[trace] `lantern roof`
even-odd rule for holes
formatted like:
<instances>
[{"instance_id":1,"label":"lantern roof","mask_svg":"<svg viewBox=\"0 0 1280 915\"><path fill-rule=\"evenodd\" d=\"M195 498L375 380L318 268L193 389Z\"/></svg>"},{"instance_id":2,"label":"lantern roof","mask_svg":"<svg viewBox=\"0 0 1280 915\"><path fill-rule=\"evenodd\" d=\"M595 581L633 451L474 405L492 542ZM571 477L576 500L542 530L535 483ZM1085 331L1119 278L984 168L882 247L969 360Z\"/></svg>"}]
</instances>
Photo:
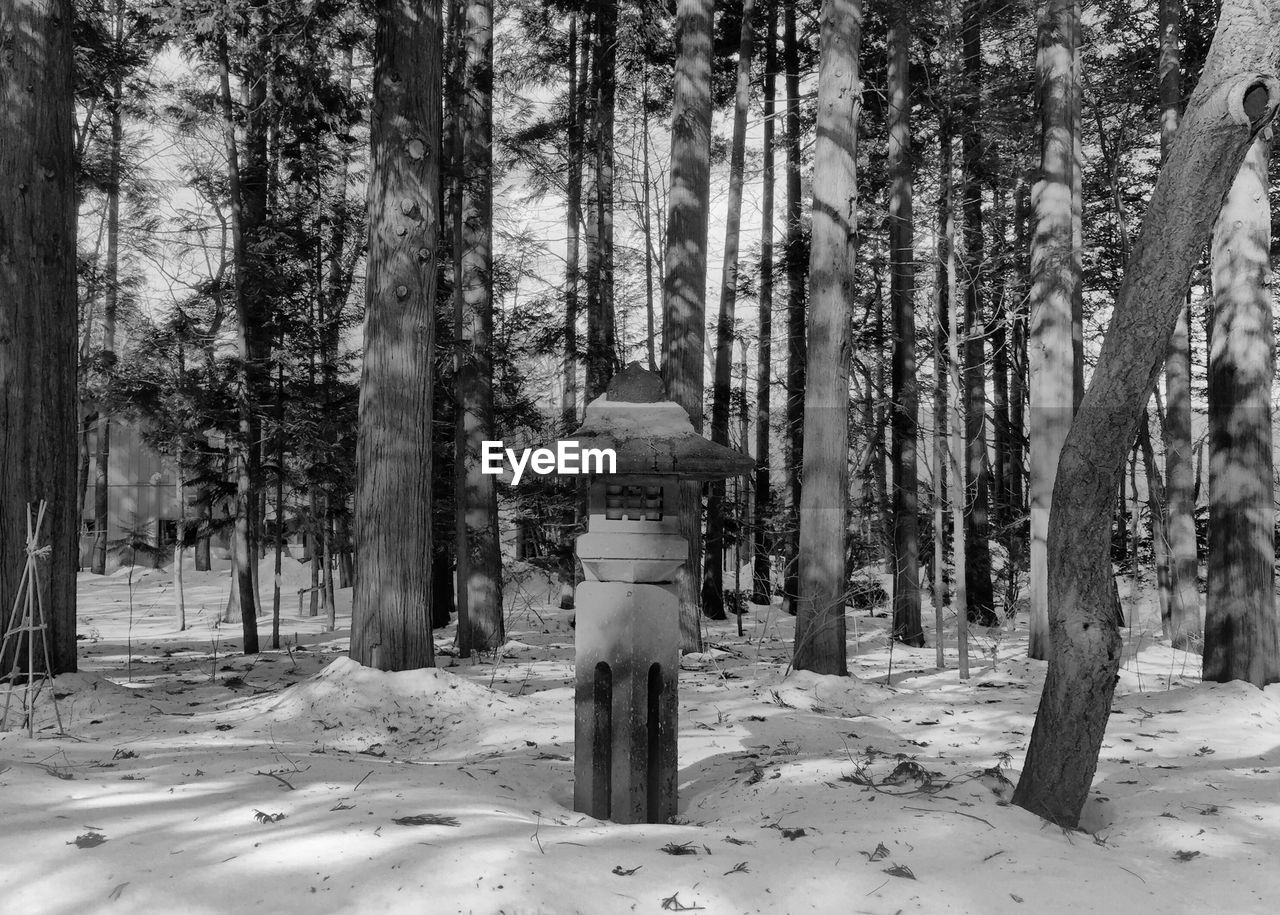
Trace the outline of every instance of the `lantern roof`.
<instances>
[{"instance_id":1,"label":"lantern roof","mask_svg":"<svg viewBox=\"0 0 1280 915\"><path fill-rule=\"evenodd\" d=\"M612 449L616 455L616 476L665 476L693 480L716 480L746 474L754 468L754 461L743 453L711 441L696 432L685 409L668 398L661 377L634 361L612 379L605 392L586 406L582 424L571 438L581 448Z\"/></svg>"}]
</instances>

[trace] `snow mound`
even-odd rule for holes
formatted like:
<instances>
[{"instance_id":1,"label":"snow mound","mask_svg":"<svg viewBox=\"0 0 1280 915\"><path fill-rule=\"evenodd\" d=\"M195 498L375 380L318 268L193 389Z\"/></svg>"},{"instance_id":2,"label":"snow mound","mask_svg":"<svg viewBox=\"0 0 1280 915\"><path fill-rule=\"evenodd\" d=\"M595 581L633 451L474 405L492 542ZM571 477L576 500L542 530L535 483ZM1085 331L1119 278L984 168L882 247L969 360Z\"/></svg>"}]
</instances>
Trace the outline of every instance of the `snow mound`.
<instances>
[{"instance_id":1,"label":"snow mound","mask_svg":"<svg viewBox=\"0 0 1280 915\"><path fill-rule=\"evenodd\" d=\"M469 751L491 742L486 726L495 720L520 721L525 716L524 700L511 697L437 668L398 672L385 672L363 666L347 657L340 657L310 679L294 685L280 695L247 708L257 729L272 735L312 741L337 749L381 755L416 755L422 748L437 749L445 745L466 745Z\"/></svg>"},{"instance_id":2,"label":"snow mound","mask_svg":"<svg viewBox=\"0 0 1280 915\"><path fill-rule=\"evenodd\" d=\"M757 692L758 698L767 703L809 712L832 714L842 717L858 717L870 714L869 710L879 702L883 691L878 687L850 677L817 674L806 671L794 671L782 678L764 678Z\"/></svg>"}]
</instances>

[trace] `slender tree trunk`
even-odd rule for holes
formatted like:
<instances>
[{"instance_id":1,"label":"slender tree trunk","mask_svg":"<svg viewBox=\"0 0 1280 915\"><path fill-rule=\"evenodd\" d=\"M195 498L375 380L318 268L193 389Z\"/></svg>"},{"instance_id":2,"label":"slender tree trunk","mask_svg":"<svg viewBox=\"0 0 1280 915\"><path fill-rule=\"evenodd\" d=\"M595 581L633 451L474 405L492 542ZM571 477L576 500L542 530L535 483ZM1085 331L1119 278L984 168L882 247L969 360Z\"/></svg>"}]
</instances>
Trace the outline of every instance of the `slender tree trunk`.
<instances>
[{"instance_id":1,"label":"slender tree trunk","mask_svg":"<svg viewBox=\"0 0 1280 915\"><path fill-rule=\"evenodd\" d=\"M1148 415L1142 416L1138 439L1146 474L1153 559L1156 573L1159 606L1162 620L1168 620L1169 578L1169 559L1166 522L1166 490L1155 458Z\"/></svg>"},{"instance_id":2,"label":"slender tree trunk","mask_svg":"<svg viewBox=\"0 0 1280 915\"><path fill-rule=\"evenodd\" d=\"M703 405L708 217L710 189L710 157L712 32L713 0L678 0L676 11L677 48L672 117L670 204L668 223L664 293L664 354L663 375L669 397L688 411L693 427L700 432L703 425ZM689 543L688 561L677 582L681 600L681 640L684 651L701 650L699 611L701 544L701 485L697 482L680 483L680 531Z\"/></svg>"},{"instance_id":3,"label":"slender tree trunk","mask_svg":"<svg viewBox=\"0 0 1280 915\"><path fill-rule=\"evenodd\" d=\"M594 142L596 157L596 196L598 239L600 251L600 318L602 326L602 342L600 387L601 393L618 369L618 349L616 337L613 210L614 206L614 124L616 101L616 75L618 0L597 0L597 24L599 71L595 88L597 93L595 110L597 131Z\"/></svg>"},{"instance_id":4,"label":"slender tree trunk","mask_svg":"<svg viewBox=\"0 0 1280 915\"><path fill-rule=\"evenodd\" d=\"M937 663L940 669L944 667L943 642L944 633L943 608L947 601L947 590L945 582L947 528L948 480L953 475L948 472L949 457L948 426L948 357L950 310L949 232L952 164L951 151L952 140L949 111L939 111L939 194L937 204L937 229L935 291L937 307L934 343L934 394L933 415L934 429L933 550L933 593Z\"/></svg>"},{"instance_id":5,"label":"slender tree trunk","mask_svg":"<svg viewBox=\"0 0 1280 915\"><path fill-rule=\"evenodd\" d=\"M764 65L762 206L757 365L756 424L753 535L753 603L768 604L772 598L772 539L769 535L773 505L772 499L770 434L772 367L772 312L773 308L775 159L775 102L777 59L777 0L766 0L765 57Z\"/></svg>"},{"instance_id":6,"label":"slender tree trunk","mask_svg":"<svg viewBox=\"0 0 1280 915\"><path fill-rule=\"evenodd\" d=\"M561 405L561 424L567 436L577 427L577 408L579 273L582 179L582 130L580 94L583 88L578 85L578 17L576 13L570 17L568 77L569 85L567 138L569 167L566 183L565 333L564 375Z\"/></svg>"},{"instance_id":7,"label":"slender tree trunk","mask_svg":"<svg viewBox=\"0 0 1280 915\"><path fill-rule=\"evenodd\" d=\"M860 0L823 0L820 15L820 47L810 270L811 307L804 407L804 463L800 513L799 576L794 664L797 669L844 676L848 673L845 638L846 575L845 570L849 462L848 393L851 346L849 313L855 302L857 124L861 107L861 80L858 57L863 15Z\"/></svg>"},{"instance_id":8,"label":"slender tree trunk","mask_svg":"<svg viewBox=\"0 0 1280 915\"><path fill-rule=\"evenodd\" d=\"M1061 452L1049 529L1050 630L1052 635L1047 676L1026 760L1013 802L1064 826L1075 826L1089 794L1117 680L1121 646L1115 584L1108 557L1108 520L1114 515L1116 483L1159 371L1196 262L1255 135L1271 121L1280 98L1280 84L1271 76L1280 61L1280 4L1226 0L1199 82L1178 134L1158 177L1117 298L1112 319L1089 387Z\"/></svg>"},{"instance_id":9,"label":"slender tree trunk","mask_svg":"<svg viewBox=\"0 0 1280 915\"><path fill-rule=\"evenodd\" d=\"M1041 127L1041 162L1039 179L1032 191L1035 225L1031 246L1030 343L1030 463L1029 486L1031 531L1030 560L1031 607L1029 657L1046 661L1050 652L1047 535L1059 455L1071 423L1074 410L1072 324L1072 301L1079 279L1073 253L1071 202L1075 160L1070 111L1076 88L1073 69L1078 29L1076 0L1053 0L1045 9L1038 27L1038 69Z\"/></svg>"},{"instance_id":10,"label":"slender tree trunk","mask_svg":"<svg viewBox=\"0 0 1280 915\"><path fill-rule=\"evenodd\" d=\"M440 227L439 138L440 112L440 9L438 0L378 0L369 196L369 234L363 364L360 392L355 518L358 575L354 587L351 656L363 664L388 671L435 666L427 610L430 601L432 369L436 282L436 243Z\"/></svg>"},{"instance_id":11,"label":"slender tree trunk","mask_svg":"<svg viewBox=\"0 0 1280 915\"><path fill-rule=\"evenodd\" d=\"M180 441L175 450L175 484L178 514L173 559L174 566L173 570L176 619L178 631L186 631L186 619L183 563L184 559L184 547L187 529L186 516L186 496L182 478L183 470L183 453Z\"/></svg>"},{"instance_id":12,"label":"slender tree trunk","mask_svg":"<svg viewBox=\"0 0 1280 915\"><path fill-rule=\"evenodd\" d=\"M1214 232L1212 262L1214 300L1213 339L1209 370L1209 545L1204 646L1203 679L1215 682L1246 681L1260 687L1280 680L1280 659L1274 589L1274 535L1275 517L1271 396L1275 373L1271 296L1271 218L1268 175L1271 143L1265 136L1257 137L1224 205Z\"/></svg>"},{"instance_id":13,"label":"slender tree trunk","mask_svg":"<svg viewBox=\"0 0 1280 915\"><path fill-rule=\"evenodd\" d=\"M713 442L728 446L731 383L744 173L746 133L750 91L752 24L755 0L744 0L742 9L730 168L730 179L718 320L716 328L714 379L711 417L711 437ZM702 590L702 610L710 619L726 619L723 596L725 481L717 480L709 484Z\"/></svg>"},{"instance_id":14,"label":"slender tree trunk","mask_svg":"<svg viewBox=\"0 0 1280 915\"><path fill-rule=\"evenodd\" d=\"M1021 177L1015 190L1016 238L1015 273L1016 279L1014 305L1011 312L1011 369L1009 385L1009 428L1010 444L1007 480L1012 527L1011 539L1012 561L1019 567L1026 567L1028 545L1028 510L1025 488L1025 457L1027 438L1025 409L1028 389L1027 339L1028 319L1030 224L1031 205L1029 183Z\"/></svg>"},{"instance_id":15,"label":"slender tree trunk","mask_svg":"<svg viewBox=\"0 0 1280 915\"><path fill-rule=\"evenodd\" d=\"M236 404L238 420L238 439L233 445L236 473L235 525L232 540L234 567L233 591L241 618L245 655L258 652L257 599L253 571L256 560L251 537L254 495L252 470L254 445L250 373L250 309L246 284L247 257L239 165L239 154L232 107L227 39L224 33L219 42L220 100L227 159L234 260L237 353Z\"/></svg>"},{"instance_id":16,"label":"slender tree trunk","mask_svg":"<svg viewBox=\"0 0 1280 915\"><path fill-rule=\"evenodd\" d=\"M0 7L0 35L4 35L0 69L0 215L0 388L0 545L0 605L6 615L13 606L25 558L27 505L44 499L48 504L43 543L52 549L38 569L38 586L44 591L50 668L56 673L76 671L76 550L77 524L75 463L77 334L72 61L72 4L63 0L15 0ZM0 659L9 671L12 659Z\"/></svg>"},{"instance_id":17,"label":"slender tree trunk","mask_svg":"<svg viewBox=\"0 0 1280 915\"><path fill-rule=\"evenodd\" d=\"M950 421L949 457L951 470L952 546L953 609L956 620L959 676L964 680L969 677L968 646L967 539L970 531L966 516L965 471L966 457L965 437L967 401L963 377L962 340L964 329L960 289L955 183L951 172L952 142L949 129L943 138L945 142L943 162L947 176L946 185L944 234L946 240L948 299L951 304L948 338L948 366L953 394ZM952 114L948 107L948 124Z\"/></svg>"},{"instance_id":18,"label":"slender tree trunk","mask_svg":"<svg viewBox=\"0 0 1280 915\"><path fill-rule=\"evenodd\" d=\"M123 131L122 114L123 78L118 67L111 90L111 137L108 155L106 235L106 261L104 275L103 345L100 357L101 367L108 379L113 376L116 359L115 343L119 289L119 228L121 165ZM109 509L111 417L106 404L99 404L98 433L96 462L94 527L96 534L91 572L105 575L110 525ZM118 47L122 38L123 20L121 9L116 6L115 41Z\"/></svg>"},{"instance_id":19,"label":"slender tree trunk","mask_svg":"<svg viewBox=\"0 0 1280 915\"><path fill-rule=\"evenodd\" d=\"M963 7L961 32L965 116L961 126L962 159L963 277L965 324L964 382L966 393L966 490L967 550L966 564L969 619L981 625L996 625L989 544L989 497L990 475L986 444L986 375L982 279L985 272L982 201L984 142L979 134L983 75L981 33L983 0L966 0Z\"/></svg>"},{"instance_id":20,"label":"slender tree trunk","mask_svg":"<svg viewBox=\"0 0 1280 915\"><path fill-rule=\"evenodd\" d=\"M493 0L469 0L467 7L463 129L464 134L462 218L463 230L461 296L455 297L455 338L457 350L457 454L455 468L458 640L459 655L467 658L472 650L493 651L505 642L501 587L501 563L495 478L481 472L482 441L494 439L492 342L493 324L492 221L492 134Z\"/></svg>"},{"instance_id":21,"label":"slender tree trunk","mask_svg":"<svg viewBox=\"0 0 1280 915\"><path fill-rule=\"evenodd\" d=\"M655 288L653 278L655 255L652 222L651 194L650 138L648 65L647 60L641 60L642 93L641 97L642 215L642 226L645 248L646 347L649 370L655 373L660 372L656 354L658 348Z\"/></svg>"},{"instance_id":22,"label":"slender tree trunk","mask_svg":"<svg viewBox=\"0 0 1280 915\"><path fill-rule=\"evenodd\" d=\"M788 346L786 422L787 426L787 486L789 501L789 532L783 592L790 614L796 614L799 589L799 511L802 482L806 348L805 287L806 245L803 233L802 211L799 53L796 20L796 0L783 0L784 21L783 36L783 58L787 110L785 140L786 151L787 193L785 259L788 293L787 307L788 317L787 332Z\"/></svg>"},{"instance_id":23,"label":"slender tree trunk","mask_svg":"<svg viewBox=\"0 0 1280 915\"><path fill-rule=\"evenodd\" d=\"M910 68L911 26L907 7L899 7L890 25L888 56L889 207L890 271L893 326L892 406L893 530L894 562L893 635L908 645L924 646L919 575L918 490L917 472L918 406L914 280L913 175L910 146Z\"/></svg>"},{"instance_id":24,"label":"slender tree trunk","mask_svg":"<svg viewBox=\"0 0 1280 915\"><path fill-rule=\"evenodd\" d=\"M1165 466L1168 489L1166 527L1169 557L1168 613L1162 618L1164 633L1176 648L1187 648L1202 633L1200 603L1197 585L1198 572L1197 541L1194 518L1196 477L1192 454L1191 356L1190 337L1190 301L1187 297L1180 311L1166 359L1166 402L1164 427L1165 443ZM1178 128L1181 104L1181 60L1180 37L1183 0L1160 0L1159 90L1161 113L1161 159L1167 157Z\"/></svg>"}]
</instances>

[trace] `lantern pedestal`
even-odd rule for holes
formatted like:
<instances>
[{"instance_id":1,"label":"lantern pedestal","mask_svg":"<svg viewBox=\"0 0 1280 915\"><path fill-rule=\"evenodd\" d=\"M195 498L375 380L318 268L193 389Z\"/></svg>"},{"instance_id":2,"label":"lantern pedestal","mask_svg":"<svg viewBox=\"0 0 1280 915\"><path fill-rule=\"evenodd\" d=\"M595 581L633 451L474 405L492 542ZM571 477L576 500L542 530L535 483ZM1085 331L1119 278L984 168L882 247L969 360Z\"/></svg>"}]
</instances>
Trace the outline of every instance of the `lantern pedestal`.
<instances>
[{"instance_id":1,"label":"lantern pedestal","mask_svg":"<svg viewBox=\"0 0 1280 915\"><path fill-rule=\"evenodd\" d=\"M682 407L664 399L660 379L634 363L612 381L607 392L587 406L582 427L576 435L579 447L612 448L618 457L614 473L593 478L588 491L588 532L577 539L576 550L586 577L576 592L575 781L574 810L619 823L666 823L676 813L678 769L679 600L675 580L688 561L689 542L679 533L678 481L720 479L749 471L753 463L743 455L698 436Z\"/></svg>"}]
</instances>

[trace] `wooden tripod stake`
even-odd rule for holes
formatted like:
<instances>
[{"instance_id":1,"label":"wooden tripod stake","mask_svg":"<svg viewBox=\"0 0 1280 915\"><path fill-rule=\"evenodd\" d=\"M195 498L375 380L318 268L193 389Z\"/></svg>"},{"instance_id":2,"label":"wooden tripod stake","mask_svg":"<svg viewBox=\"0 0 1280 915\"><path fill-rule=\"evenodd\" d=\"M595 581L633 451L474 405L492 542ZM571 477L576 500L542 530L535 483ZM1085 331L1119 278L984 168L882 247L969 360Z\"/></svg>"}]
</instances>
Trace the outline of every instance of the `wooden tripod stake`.
<instances>
[{"instance_id":1,"label":"wooden tripod stake","mask_svg":"<svg viewBox=\"0 0 1280 915\"><path fill-rule=\"evenodd\" d=\"M39 584L38 571L40 559L48 557L51 547L39 547L39 535L44 523L48 503L41 499L33 519L32 505L27 506L26 561L0 651L2 658L13 642L13 664L7 679L3 712L0 716L0 731L8 730L8 715L15 687L23 665L23 636L26 642L25 655L26 660L22 702L29 737L34 737L34 717L35 707L45 683L52 680L44 603ZM64 733L55 693L51 688L50 694L59 734ZM44 669L36 672L36 636L38 632L41 643L40 663Z\"/></svg>"}]
</instances>

